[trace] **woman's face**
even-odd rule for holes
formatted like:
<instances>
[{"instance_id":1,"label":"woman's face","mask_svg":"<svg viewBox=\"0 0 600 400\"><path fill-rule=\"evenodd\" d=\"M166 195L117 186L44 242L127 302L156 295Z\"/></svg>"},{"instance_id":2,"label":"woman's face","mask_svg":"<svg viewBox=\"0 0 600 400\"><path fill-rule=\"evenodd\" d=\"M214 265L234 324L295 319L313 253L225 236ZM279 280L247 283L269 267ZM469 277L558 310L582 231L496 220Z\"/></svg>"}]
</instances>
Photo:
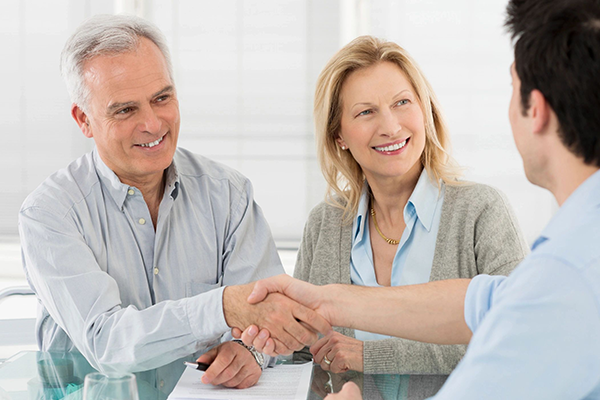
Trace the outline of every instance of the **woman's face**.
<instances>
[{"instance_id":1,"label":"woman's face","mask_svg":"<svg viewBox=\"0 0 600 400\"><path fill-rule=\"evenodd\" d=\"M361 167L367 179L371 183L375 180L405 177L409 172L418 173L421 169L420 159L425 147L425 131L423 114L413 87L399 67L392 62L382 62L372 66L352 72L346 79L340 93L342 106L341 127L338 144L347 148Z\"/></svg>"}]
</instances>

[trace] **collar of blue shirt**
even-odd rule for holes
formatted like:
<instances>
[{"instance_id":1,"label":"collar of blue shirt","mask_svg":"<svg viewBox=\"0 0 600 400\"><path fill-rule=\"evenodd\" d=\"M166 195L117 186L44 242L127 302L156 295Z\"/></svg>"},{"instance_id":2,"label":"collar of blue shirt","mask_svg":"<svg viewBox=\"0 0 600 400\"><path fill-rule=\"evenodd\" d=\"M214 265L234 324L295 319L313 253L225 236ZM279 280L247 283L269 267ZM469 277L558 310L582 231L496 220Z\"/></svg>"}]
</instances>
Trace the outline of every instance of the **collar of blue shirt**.
<instances>
[{"instance_id":1,"label":"collar of blue shirt","mask_svg":"<svg viewBox=\"0 0 600 400\"><path fill-rule=\"evenodd\" d=\"M416 213L417 219L428 232L431 230L440 194L440 190L430 179L426 169L423 169L418 181L404 209L404 217L407 221L412 213ZM354 236L353 241L353 245L361 241L365 230L364 224L368 220L365 217L370 210L369 205L368 183L365 181L359 203L357 215L354 221L353 228Z\"/></svg>"},{"instance_id":2,"label":"collar of blue shirt","mask_svg":"<svg viewBox=\"0 0 600 400\"><path fill-rule=\"evenodd\" d=\"M560 208L533 244L532 250L546 241L563 233L566 228L572 229L572 227L579 225L580 221L585 222L589 215L588 211L593 208L600 206L600 171L597 171L579 186L568 198Z\"/></svg>"},{"instance_id":3,"label":"collar of blue shirt","mask_svg":"<svg viewBox=\"0 0 600 400\"><path fill-rule=\"evenodd\" d=\"M102 184L106 187L108 192L119 208L123 208L124 203L130 189L140 193L139 189L131 187L122 183L118 177L102 160L98 153L97 148L94 148L93 153L93 159L98 176ZM179 189L179 175L174 157L173 161L167 169L167 176L165 188L165 192L169 193L173 200L177 197Z\"/></svg>"}]
</instances>

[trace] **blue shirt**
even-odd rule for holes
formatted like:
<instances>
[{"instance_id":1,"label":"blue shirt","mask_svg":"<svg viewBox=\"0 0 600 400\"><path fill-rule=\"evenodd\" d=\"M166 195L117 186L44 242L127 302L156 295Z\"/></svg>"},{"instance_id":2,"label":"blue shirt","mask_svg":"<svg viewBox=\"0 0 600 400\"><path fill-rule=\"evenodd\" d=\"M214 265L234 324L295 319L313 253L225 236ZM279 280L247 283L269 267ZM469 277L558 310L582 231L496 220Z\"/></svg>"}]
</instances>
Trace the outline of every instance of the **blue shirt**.
<instances>
[{"instance_id":1,"label":"blue shirt","mask_svg":"<svg viewBox=\"0 0 600 400\"><path fill-rule=\"evenodd\" d=\"M284 272L266 220L253 198L252 188L248 179L232 169L179 148L167 172L164 196L160 204L156 230L141 192L137 188L126 185L102 162L96 150L80 158L51 176L26 199L20 211L19 222L24 266L30 283L40 301L37 329L39 347L46 351L69 351L77 348L95 368L135 372L152 369L205 350L219 342L222 335L229 330L224 317L222 299L224 286L249 282ZM181 373L183 363L177 363L176 370Z\"/></svg>"},{"instance_id":2,"label":"blue shirt","mask_svg":"<svg viewBox=\"0 0 600 400\"><path fill-rule=\"evenodd\" d=\"M467 353L438 394L435 400L450 399L545 399L600 399L600 171L594 174L576 189L559 210L534 244L532 253L507 277L480 275L474 278L468 288L465 300L465 319L473 334Z\"/></svg>"},{"instance_id":3,"label":"blue shirt","mask_svg":"<svg viewBox=\"0 0 600 400\"><path fill-rule=\"evenodd\" d=\"M403 214L406 226L399 243L392 267L391 286L396 286L425 283L429 281L435 249L436 242L440 221L445 189L443 183L440 190L432 182L424 168L404 209ZM370 198L365 184L360 200L357 216L353 223L353 236L350 265L351 269L351 282L357 285L375 287L380 287L377 281L374 267L368 220L370 213L369 202ZM355 330L356 339L363 340L377 340L389 338L390 336Z\"/></svg>"}]
</instances>

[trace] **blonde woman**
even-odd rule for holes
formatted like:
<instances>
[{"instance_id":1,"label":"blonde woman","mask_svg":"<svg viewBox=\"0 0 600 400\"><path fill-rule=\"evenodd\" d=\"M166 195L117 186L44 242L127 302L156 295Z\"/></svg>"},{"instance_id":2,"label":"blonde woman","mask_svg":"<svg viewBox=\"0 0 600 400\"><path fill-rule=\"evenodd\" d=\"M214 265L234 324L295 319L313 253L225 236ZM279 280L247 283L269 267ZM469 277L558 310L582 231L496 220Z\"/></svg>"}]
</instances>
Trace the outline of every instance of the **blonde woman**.
<instances>
[{"instance_id":1,"label":"blonde woman","mask_svg":"<svg viewBox=\"0 0 600 400\"><path fill-rule=\"evenodd\" d=\"M322 170L329 187L326 200L312 210L306 225L295 268L295 277L319 285L338 283L372 286L399 286L453 278L470 278L478 274L508 275L527 254L527 248L508 203L501 193L490 187L458 180L460 171L449 155L448 132L433 90L413 59L398 44L363 35L340 50L327 64L318 79L314 107L318 154ZM466 347L461 345L435 345L342 328L322 338L310 348L314 360L325 370L336 372L355 370L367 373L421 374L449 374L464 354ZM273 353L274 342L265 340L265 332L254 340L258 348ZM258 333L255 326L244 333L250 337Z\"/></svg>"}]
</instances>

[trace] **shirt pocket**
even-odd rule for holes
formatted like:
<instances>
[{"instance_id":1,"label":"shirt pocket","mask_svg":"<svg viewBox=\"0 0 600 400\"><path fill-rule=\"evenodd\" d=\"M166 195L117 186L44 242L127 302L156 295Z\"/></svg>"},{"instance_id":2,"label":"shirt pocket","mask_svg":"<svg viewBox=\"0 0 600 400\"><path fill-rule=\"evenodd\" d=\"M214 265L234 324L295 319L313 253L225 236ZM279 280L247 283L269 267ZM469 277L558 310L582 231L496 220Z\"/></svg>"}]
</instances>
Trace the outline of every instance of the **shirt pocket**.
<instances>
[{"instance_id":1,"label":"shirt pocket","mask_svg":"<svg viewBox=\"0 0 600 400\"><path fill-rule=\"evenodd\" d=\"M203 282L191 281L186 283L185 289L186 291L186 297L191 297L221 287L221 283L210 284Z\"/></svg>"}]
</instances>

